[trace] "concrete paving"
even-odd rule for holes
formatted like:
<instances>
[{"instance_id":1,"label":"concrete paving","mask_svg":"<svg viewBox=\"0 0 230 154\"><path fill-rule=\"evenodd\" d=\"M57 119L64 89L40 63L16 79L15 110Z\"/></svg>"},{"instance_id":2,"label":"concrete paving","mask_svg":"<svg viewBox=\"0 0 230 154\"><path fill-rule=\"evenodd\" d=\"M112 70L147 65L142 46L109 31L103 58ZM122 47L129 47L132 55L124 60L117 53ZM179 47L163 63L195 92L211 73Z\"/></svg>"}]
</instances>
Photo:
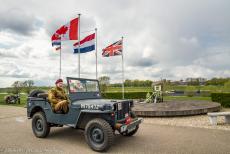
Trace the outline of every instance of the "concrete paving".
<instances>
[{"instance_id":1,"label":"concrete paving","mask_svg":"<svg viewBox=\"0 0 230 154\"><path fill-rule=\"evenodd\" d=\"M117 134L113 145L107 153L155 153L159 154L161 153L168 154L177 153L206 154L204 153L211 154L221 153L226 154L230 152L230 131L198 128L171 126L153 124L148 122L142 124L137 134L132 137L123 137ZM52 128L49 136L44 139L37 138L33 135L31 127L31 120L27 120L26 115L26 109L19 107L0 106L0 153L8 153L12 154L17 153L45 153L49 154L54 153L56 154L61 153L95 153L88 146L85 141L83 131L66 127L60 128Z\"/></svg>"}]
</instances>

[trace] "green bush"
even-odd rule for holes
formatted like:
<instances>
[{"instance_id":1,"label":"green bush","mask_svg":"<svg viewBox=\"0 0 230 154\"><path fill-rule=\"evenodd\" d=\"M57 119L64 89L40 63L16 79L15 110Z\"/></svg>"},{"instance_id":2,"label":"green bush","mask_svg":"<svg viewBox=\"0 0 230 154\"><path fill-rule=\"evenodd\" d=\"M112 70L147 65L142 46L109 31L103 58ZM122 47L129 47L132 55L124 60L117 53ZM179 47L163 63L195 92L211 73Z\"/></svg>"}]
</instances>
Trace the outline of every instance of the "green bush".
<instances>
[{"instance_id":1,"label":"green bush","mask_svg":"<svg viewBox=\"0 0 230 154\"><path fill-rule=\"evenodd\" d=\"M230 107L230 93L212 93L211 96L212 101L217 102L218 102L224 107Z\"/></svg>"},{"instance_id":2,"label":"green bush","mask_svg":"<svg viewBox=\"0 0 230 154\"><path fill-rule=\"evenodd\" d=\"M210 91L206 90L201 90L200 92L200 96L205 97L210 97L211 94Z\"/></svg>"},{"instance_id":3,"label":"green bush","mask_svg":"<svg viewBox=\"0 0 230 154\"><path fill-rule=\"evenodd\" d=\"M125 95L125 99L145 99L148 92L125 92L124 97ZM104 92L106 93L102 93L102 97L108 99L122 99L122 92Z\"/></svg>"},{"instance_id":4,"label":"green bush","mask_svg":"<svg viewBox=\"0 0 230 154\"><path fill-rule=\"evenodd\" d=\"M228 92L230 92L230 81L229 81L225 83L223 89L223 91Z\"/></svg>"}]
</instances>

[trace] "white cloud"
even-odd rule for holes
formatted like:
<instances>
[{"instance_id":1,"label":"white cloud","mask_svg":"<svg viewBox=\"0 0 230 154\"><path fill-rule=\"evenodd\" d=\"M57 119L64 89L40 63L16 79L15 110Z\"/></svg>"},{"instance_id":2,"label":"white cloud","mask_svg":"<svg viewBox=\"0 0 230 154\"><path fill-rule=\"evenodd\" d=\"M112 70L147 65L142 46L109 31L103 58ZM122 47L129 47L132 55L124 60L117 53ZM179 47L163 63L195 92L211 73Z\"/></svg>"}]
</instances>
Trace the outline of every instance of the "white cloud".
<instances>
[{"instance_id":1,"label":"white cloud","mask_svg":"<svg viewBox=\"0 0 230 154\"><path fill-rule=\"evenodd\" d=\"M58 77L59 65L59 53L54 51L51 46L50 37L55 30L72 18L77 16L78 12L82 13L81 19L82 31L98 28L98 64L99 76L104 75L109 75L114 83L121 81L121 57L102 58L101 53L101 49L118 40L124 35L125 77L131 79L145 79L156 80L161 78L176 79L191 77L205 77L209 78L219 76L230 76L229 69L230 48L229 44L230 38L230 20L226 20L230 18L230 2L226 0L214 1L206 0L200 1L196 0L184 1L180 0L168 1L147 0L134 2L130 0L122 1L109 1L105 0L93 1L79 1L69 0L68 2L62 1L57 2L53 0L47 1L8 0L1 3L0 10L0 17L1 21L6 21L0 27L0 87L5 86L9 86L13 81L18 80L31 79L37 81L38 84L51 84ZM63 76L77 76L78 72L78 56L72 54L72 42L63 42L62 56ZM95 78L95 53L81 54L81 63L82 77ZM5 26L14 23L14 21L18 21L19 26ZM9 12L10 18L4 15ZM14 13L21 9L21 13ZM88 34L85 33L81 35L83 37Z\"/></svg>"}]
</instances>

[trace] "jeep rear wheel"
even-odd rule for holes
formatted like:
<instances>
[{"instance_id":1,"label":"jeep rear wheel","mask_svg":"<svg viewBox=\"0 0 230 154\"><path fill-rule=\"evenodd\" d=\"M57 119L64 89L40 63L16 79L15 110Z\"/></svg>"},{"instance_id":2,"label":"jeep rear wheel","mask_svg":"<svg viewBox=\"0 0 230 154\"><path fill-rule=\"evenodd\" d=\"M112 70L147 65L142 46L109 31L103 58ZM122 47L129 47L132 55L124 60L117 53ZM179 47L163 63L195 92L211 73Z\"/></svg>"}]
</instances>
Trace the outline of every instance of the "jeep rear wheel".
<instances>
[{"instance_id":1,"label":"jeep rear wheel","mask_svg":"<svg viewBox=\"0 0 230 154\"><path fill-rule=\"evenodd\" d=\"M39 138L43 138L47 137L50 131L50 128L48 124L44 113L42 112L38 112L34 114L32 120L32 129L35 136Z\"/></svg>"},{"instance_id":2,"label":"jeep rear wheel","mask_svg":"<svg viewBox=\"0 0 230 154\"><path fill-rule=\"evenodd\" d=\"M87 143L93 150L98 151L104 151L108 150L108 148L112 145L114 137L113 131L110 125L105 120L101 119L95 119L90 121L89 121L86 126L85 131L85 138Z\"/></svg>"}]
</instances>

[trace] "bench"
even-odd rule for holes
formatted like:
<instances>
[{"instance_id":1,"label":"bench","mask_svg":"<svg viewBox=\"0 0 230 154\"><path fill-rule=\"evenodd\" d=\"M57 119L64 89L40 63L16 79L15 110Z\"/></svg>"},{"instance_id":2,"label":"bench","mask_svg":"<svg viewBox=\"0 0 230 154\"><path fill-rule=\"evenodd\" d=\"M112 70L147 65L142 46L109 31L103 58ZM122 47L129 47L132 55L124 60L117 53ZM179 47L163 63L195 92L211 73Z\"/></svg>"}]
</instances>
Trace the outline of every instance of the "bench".
<instances>
[{"instance_id":1,"label":"bench","mask_svg":"<svg viewBox=\"0 0 230 154\"><path fill-rule=\"evenodd\" d=\"M208 113L209 119L211 124L213 125L217 125L217 117L220 116L224 116L225 118L225 123L230 124L230 112L211 112L213 113Z\"/></svg>"}]
</instances>

